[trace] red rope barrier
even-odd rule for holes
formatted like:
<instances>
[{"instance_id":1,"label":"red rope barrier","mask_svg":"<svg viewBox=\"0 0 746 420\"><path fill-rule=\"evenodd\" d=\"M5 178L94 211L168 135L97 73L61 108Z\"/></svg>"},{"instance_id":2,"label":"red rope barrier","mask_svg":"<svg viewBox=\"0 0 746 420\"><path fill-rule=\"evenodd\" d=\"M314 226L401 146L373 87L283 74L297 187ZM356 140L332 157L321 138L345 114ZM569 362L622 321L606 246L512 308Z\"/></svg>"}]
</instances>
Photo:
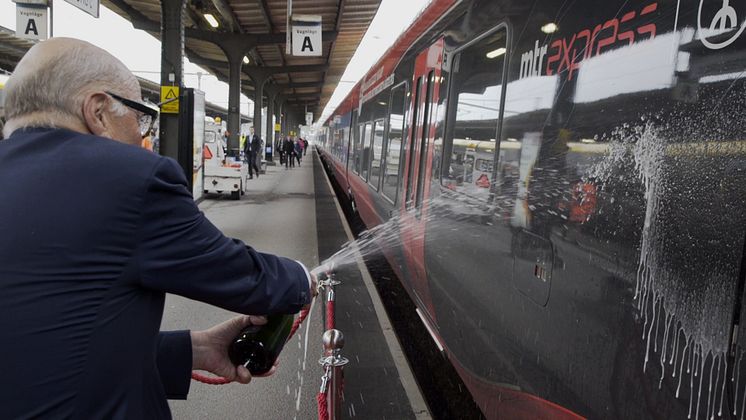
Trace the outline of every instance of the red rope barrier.
<instances>
[{"instance_id":1,"label":"red rope barrier","mask_svg":"<svg viewBox=\"0 0 746 420\"><path fill-rule=\"evenodd\" d=\"M232 381L225 378L220 377L216 377L206 376L196 372L197 371L193 371L191 377L195 380L206 384L213 385L221 385L231 383ZM290 340L298 329L301 323L305 320L309 313L309 309L303 309L298 316L294 321L291 331L286 342Z\"/></svg>"},{"instance_id":2,"label":"red rope barrier","mask_svg":"<svg viewBox=\"0 0 746 420\"><path fill-rule=\"evenodd\" d=\"M329 418L328 410L327 405L327 394L321 392L317 394L318 410L318 414L319 420L328 420Z\"/></svg>"},{"instance_id":3,"label":"red rope barrier","mask_svg":"<svg viewBox=\"0 0 746 420\"><path fill-rule=\"evenodd\" d=\"M327 330L336 328L335 327L335 310L334 301L327 301L326 306L326 317L327 323L326 328Z\"/></svg>"}]
</instances>

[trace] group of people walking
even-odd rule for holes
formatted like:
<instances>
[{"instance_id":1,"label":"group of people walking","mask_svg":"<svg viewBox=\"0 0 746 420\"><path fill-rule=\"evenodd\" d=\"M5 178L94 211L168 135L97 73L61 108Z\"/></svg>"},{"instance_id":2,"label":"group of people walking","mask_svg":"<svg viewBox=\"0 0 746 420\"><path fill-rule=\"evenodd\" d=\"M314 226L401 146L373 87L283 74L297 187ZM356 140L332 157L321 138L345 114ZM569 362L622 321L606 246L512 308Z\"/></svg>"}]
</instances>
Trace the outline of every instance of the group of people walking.
<instances>
[{"instance_id":1,"label":"group of people walking","mask_svg":"<svg viewBox=\"0 0 746 420\"><path fill-rule=\"evenodd\" d=\"M308 141L299 137L294 139L292 136L286 136L285 139L277 142L276 148L279 152L280 158L280 163L285 165L286 169L294 167L296 160L299 166L303 157L307 153L308 145Z\"/></svg>"}]
</instances>

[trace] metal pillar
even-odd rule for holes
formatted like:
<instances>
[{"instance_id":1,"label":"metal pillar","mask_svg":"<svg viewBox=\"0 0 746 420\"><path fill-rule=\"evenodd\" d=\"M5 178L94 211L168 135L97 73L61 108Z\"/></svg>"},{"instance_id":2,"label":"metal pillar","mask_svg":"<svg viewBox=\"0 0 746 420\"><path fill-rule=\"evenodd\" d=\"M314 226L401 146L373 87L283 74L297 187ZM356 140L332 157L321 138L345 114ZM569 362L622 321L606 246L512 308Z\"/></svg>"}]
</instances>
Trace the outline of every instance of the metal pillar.
<instances>
[{"instance_id":1,"label":"metal pillar","mask_svg":"<svg viewBox=\"0 0 746 420\"><path fill-rule=\"evenodd\" d=\"M185 0L161 0L161 14L162 18L161 29L162 50L161 65L161 86L176 86L183 90L184 31L183 22L183 16L185 8ZM159 151L162 155L178 159L179 143L179 114L170 114L160 113L159 131L160 146Z\"/></svg>"},{"instance_id":2,"label":"metal pillar","mask_svg":"<svg viewBox=\"0 0 746 420\"><path fill-rule=\"evenodd\" d=\"M243 56L232 51L225 51L229 62L229 98L228 109L227 128L229 132L227 151L229 156L238 156L240 147L240 123L241 119L240 110L241 80L241 71Z\"/></svg>"},{"instance_id":3,"label":"metal pillar","mask_svg":"<svg viewBox=\"0 0 746 420\"><path fill-rule=\"evenodd\" d=\"M267 94L267 112L265 145L269 146L273 146L274 142L274 129L273 118L275 114L274 107L275 109L275 100L280 90L280 89L272 85L268 85L264 88ZM266 154L266 160L271 161L274 150L271 152Z\"/></svg>"}]
</instances>

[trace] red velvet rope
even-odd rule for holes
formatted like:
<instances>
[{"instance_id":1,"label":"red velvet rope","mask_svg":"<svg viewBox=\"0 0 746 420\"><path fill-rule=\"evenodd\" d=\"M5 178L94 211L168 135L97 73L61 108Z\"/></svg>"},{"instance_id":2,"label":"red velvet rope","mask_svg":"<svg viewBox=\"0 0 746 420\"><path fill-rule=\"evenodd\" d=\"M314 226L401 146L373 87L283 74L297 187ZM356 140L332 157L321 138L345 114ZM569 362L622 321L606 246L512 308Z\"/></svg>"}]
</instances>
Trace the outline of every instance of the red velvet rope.
<instances>
[{"instance_id":1,"label":"red velvet rope","mask_svg":"<svg viewBox=\"0 0 746 420\"><path fill-rule=\"evenodd\" d=\"M318 410L318 414L319 420L328 420L329 418L328 410L327 405L327 394L321 392L317 394Z\"/></svg>"},{"instance_id":2,"label":"red velvet rope","mask_svg":"<svg viewBox=\"0 0 746 420\"><path fill-rule=\"evenodd\" d=\"M327 330L336 328L335 327L335 310L334 301L327 301L326 306L326 319L327 323L326 328Z\"/></svg>"},{"instance_id":3,"label":"red velvet rope","mask_svg":"<svg viewBox=\"0 0 746 420\"><path fill-rule=\"evenodd\" d=\"M205 376L193 370L191 377L195 380L206 384L213 385L221 385L231 383L232 381L228 379L220 377ZM301 323L305 320L309 313L309 309L303 309L298 316L294 321L291 331L286 342L290 340L298 329Z\"/></svg>"}]
</instances>

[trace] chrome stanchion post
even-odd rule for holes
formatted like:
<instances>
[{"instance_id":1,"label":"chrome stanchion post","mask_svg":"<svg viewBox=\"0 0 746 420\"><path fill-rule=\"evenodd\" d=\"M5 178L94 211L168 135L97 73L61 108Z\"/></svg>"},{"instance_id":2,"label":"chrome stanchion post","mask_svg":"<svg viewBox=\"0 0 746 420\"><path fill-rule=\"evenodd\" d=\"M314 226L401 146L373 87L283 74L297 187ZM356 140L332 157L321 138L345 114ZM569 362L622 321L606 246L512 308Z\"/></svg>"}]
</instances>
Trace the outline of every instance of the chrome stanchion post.
<instances>
[{"instance_id":1,"label":"chrome stanchion post","mask_svg":"<svg viewBox=\"0 0 746 420\"><path fill-rule=\"evenodd\" d=\"M335 420L339 418L341 406L343 379L343 368L349 361L340 354L341 350L344 346L344 337L341 331L334 329L330 329L325 332L322 339L325 352L325 357L319 360L320 364L325 367L325 373L322 382L322 392L326 391L328 386L330 391L327 395L327 408L330 420Z\"/></svg>"}]
</instances>

